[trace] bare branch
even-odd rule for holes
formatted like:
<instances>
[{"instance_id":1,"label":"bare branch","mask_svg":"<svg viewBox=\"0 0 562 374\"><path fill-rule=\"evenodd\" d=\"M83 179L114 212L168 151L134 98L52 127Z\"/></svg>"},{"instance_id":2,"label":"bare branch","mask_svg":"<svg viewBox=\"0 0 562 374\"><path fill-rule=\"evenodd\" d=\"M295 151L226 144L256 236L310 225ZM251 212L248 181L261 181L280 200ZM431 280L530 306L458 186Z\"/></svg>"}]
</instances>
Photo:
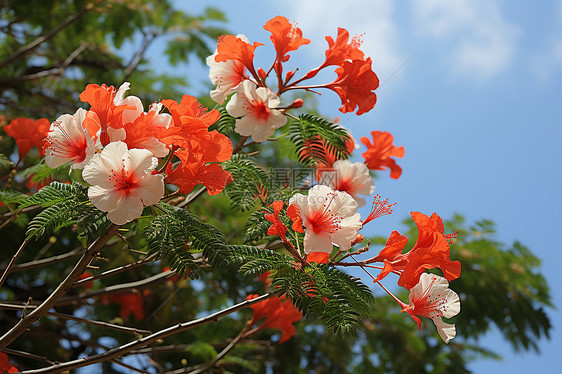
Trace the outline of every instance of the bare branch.
<instances>
[{"instance_id":1,"label":"bare branch","mask_svg":"<svg viewBox=\"0 0 562 374\"><path fill-rule=\"evenodd\" d=\"M70 370L89 365L114 359L134 350L145 346L160 339L197 327L213 322L227 315L272 297L273 293L268 293L251 300L247 300L205 317L188 322L181 323L167 328L150 335L115 348L103 353L75 360L62 363L39 369L25 371L21 374L50 373L56 373Z\"/></svg>"},{"instance_id":2,"label":"bare branch","mask_svg":"<svg viewBox=\"0 0 562 374\"><path fill-rule=\"evenodd\" d=\"M0 280L0 288L1 288L9 273L15 262L21 253L25 248L32 238L29 238L23 242L19 248L16 252L12 257L9 263L5 269Z\"/></svg>"},{"instance_id":3,"label":"bare branch","mask_svg":"<svg viewBox=\"0 0 562 374\"><path fill-rule=\"evenodd\" d=\"M59 318L98 326L119 331L127 332L136 336L139 335L143 335L150 334L151 330L147 330L123 326L94 320L86 319L67 314L60 313L56 312L48 312L47 315ZM30 309L35 309L39 306L33 305L20 306L11 304L0 303L0 309L17 310L21 310L25 308Z\"/></svg>"},{"instance_id":4,"label":"bare branch","mask_svg":"<svg viewBox=\"0 0 562 374\"><path fill-rule=\"evenodd\" d=\"M144 33L143 44L139 51L135 54L131 61L125 69L123 79L125 82L136 69L138 65L141 61L147 49L152 42L156 39L157 35L154 31L149 33L145 34Z\"/></svg>"},{"instance_id":5,"label":"bare branch","mask_svg":"<svg viewBox=\"0 0 562 374\"><path fill-rule=\"evenodd\" d=\"M21 319L16 325L0 338L0 350L2 350L26 331L29 326L47 314L48 312L66 292L71 289L72 285L79 276L83 273L87 266L111 237L116 233L120 226L116 225L111 225L104 234L99 237L96 241L92 243L79 260L73 269L46 300L37 308L32 312Z\"/></svg>"},{"instance_id":6,"label":"bare branch","mask_svg":"<svg viewBox=\"0 0 562 374\"><path fill-rule=\"evenodd\" d=\"M104 272L98 275L82 279L73 284L73 288L80 286L85 283L119 273L144 264L153 261L156 257L158 253L155 253L149 256L148 256L143 259L136 262L118 267Z\"/></svg>"}]
</instances>

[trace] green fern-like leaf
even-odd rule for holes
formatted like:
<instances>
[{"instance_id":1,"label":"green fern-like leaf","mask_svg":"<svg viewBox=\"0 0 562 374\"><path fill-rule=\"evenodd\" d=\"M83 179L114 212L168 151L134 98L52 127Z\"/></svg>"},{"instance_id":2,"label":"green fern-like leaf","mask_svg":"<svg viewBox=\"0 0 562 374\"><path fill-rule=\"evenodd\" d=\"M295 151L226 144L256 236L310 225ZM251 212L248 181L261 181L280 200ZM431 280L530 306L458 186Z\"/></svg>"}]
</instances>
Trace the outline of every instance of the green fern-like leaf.
<instances>
[{"instance_id":1,"label":"green fern-like leaf","mask_svg":"<svg viewBox=\"0 0 562 374\"><path fill-rule=\"evenodd\" d=\"M6 155L0 153L0 170L9 169L13 168L13 164Z\"/></svg>"},{"instance_id":2,"label":"green fern-like leaf","mask_svg":"<svg viewBox=\"0 0 562 374\"><path fill-rule=\"evenodd\" d=\"M13 204L20 204L28 198L29 196L18 191L10 189L5 189L7 190L0 190L0 202L1 202L6 205Z\"/></svg>"},{"instance_id":3,"label":"green fern-like leaf","mask_svg":"<svg viewBox=\"0 0 562 374\"><path fill-rule=\"evenodd\" d=\"M23 203L19 205L18 209L22 209L30 206L39 205L46 207L62 202L71 198L77 190L84 188L77 184L72 185L54 181L49 185L44 187L36 193L28 198Z\"/></svg>"},{"instance_id":4,"label":"green fern-like leaf","mask_svg":"<svg viewBox=\"0 0 562 374\"><path fill-rule=\"evenodd\" d=\"M155 217L154 221L146 228L145 233L149 241L148 248L151 253L158 253L158 257L167 262L171 269L185 276L188 269L194 275L200 270L195 261L191 253L202 252L207 261L213 265L219 266L225 263L228 249L224 235L213 226L200 221L198 217L187 211L162 203L158 205L163 213Z\"/></svg>"},{"instance_id":5,"label":"green fern-like leaf","mask_svg":"<svg viewBox=\"0 0 562 374\"><path fill-rule=\"evenodd\" d=\"M268 249L264 249L252 246L234 245L229 245L229 255L228 262L238 268L240 273L247 276L254 276L272 270L276 270L285 267L291 267L294 263L294 258Z\"/></svg>"},{"instance_id":6,"label":"green fern-like leaf","mask_svg":"<svg viewBox=\"0 0 562 374\"><path fill-rule=\"evenodd\" d=\"M302 114L289 126L289 137L296 149L297 157L300 163L307 165L313 165L317 163L323 164L327 163L325 151L325 148L338 159L344 159L348 157L349 153L346 148L346 143L349 139L349 135L345 129L339 125L330 122L324 119L311 114Z\"/></svg>"},{"instance_id":7,"label":"green fern-like leaf","mask_svg":"<svg viewBox=\"0 0 562 374\"><path fill-rule=\"evenodd\" d=\"M231 202L232 207L244 211L253 208L260 194L261 190L268 185L268 175L261 169L254 165L252 161L241 155L234 155L231 159L223 164L223 169L230 172L234 180L234 182L228 184L224 191L229 198Z\"/></svg>"}]
</instances>

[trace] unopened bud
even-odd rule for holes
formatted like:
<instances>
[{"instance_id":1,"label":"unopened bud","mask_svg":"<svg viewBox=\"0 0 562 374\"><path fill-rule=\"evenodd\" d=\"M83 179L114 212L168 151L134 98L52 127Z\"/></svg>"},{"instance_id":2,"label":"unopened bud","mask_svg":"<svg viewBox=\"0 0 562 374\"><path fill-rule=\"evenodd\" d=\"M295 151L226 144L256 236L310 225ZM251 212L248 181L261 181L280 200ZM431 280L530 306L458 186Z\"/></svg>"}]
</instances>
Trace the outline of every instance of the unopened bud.
<instances>
[{"instance_id":1,"label":"unopened bud","mask_svg":"<svg viewBox=\"0 0 562 374\"><path fill-rule=\"evenodd\" d=\"M285 82L289 82L291 78L295 75L296 71L289 71L288 73L287 71Z\"/></svg>"},{"instance_id":2,"label":"unopened bud","mask_svg":"<svg viewBox=\"0 0 562 374\"><path fill-rule=\"evenodd\" d=\"M287 109L299 108L303 106L304 102L302 99L296 99L285 109L289 110Z\"/></svg>"},{"instance_id":3,"label":"unopened bud","mask_svg":"<svg viewBox=\"0 0 562 374\"><path fill-rule=\"evenodd\" d=\"M362 234L358 233L355 239L351 244L354 245L360 243L364 240L364 236Z\"/></svg>"},{"instance_id":4,"label":"unopened bud","mask_svg":"<svg viewBox=\"0 0 562 374\"><path fill-rule=\"evenodd\" d=\"M264 80L267 76L267 73L260 67L257 72L260 79Z\"/></svg>"}]
</instances>

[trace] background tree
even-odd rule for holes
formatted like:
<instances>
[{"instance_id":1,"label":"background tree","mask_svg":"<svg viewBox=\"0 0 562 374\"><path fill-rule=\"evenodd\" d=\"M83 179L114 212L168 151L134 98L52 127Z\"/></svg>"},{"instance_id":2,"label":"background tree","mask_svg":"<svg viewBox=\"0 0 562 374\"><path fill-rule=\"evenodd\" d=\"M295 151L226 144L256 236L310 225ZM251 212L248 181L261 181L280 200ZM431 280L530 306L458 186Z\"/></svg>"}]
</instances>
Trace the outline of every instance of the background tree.
<instances>
[{"instance_id":1,"label":"background tree","mask_svg":"<svg viewBox=\"0 0 562 374\"><path fill-rule=\"evenodd\" d=\"M549 288L537 271L538 261L525 247L517 243L510 247L495 241L492 222L483 221L469 227L459 215L448 223L450 233L459 230L457 242L452 246L452 257L463 260L463 276L452 284L462 298L462 311L456 320L458 336L449 346L437 341L433 327L417 331L407 315L399 313L395 303L385 295L374 299L373 318L361 320L363 327L356 335L338 335L314 319L297 323L297 332L289 343L270 345L271 330L258 331L246 339L236 340L253 314L249 310L166 338L163 343L136 350L126 357L102 363L104 372L129 370L166 372L220 368L235 372L317 372L322 373L355 372L407 373L414 372L467 372L466 363L479 355L494 357L493 353L478 345L478 338L495 325L515 349L538 350L536 340L547 336L551 325L543 309L550 306ZM193 53L202 59L212 53L218 36L225 32L207 22L225 19L220 12L210 9L198 18L173 9L168 2L107 1L7 2L1 7L3 33L0 61L1 108L7 122L18 116L54 119L61 113L75 112L78 94L90 82L118 85L125 80L131 81L136 94L148 103L161 97L180 99L179 78L144 70L144 51L155 40L168 40L167 52L171 62L183 61ZM128 343L131 339L244 301L249 293L262 293L265 286L254 277L242 276L227 266L191 273L190 263L181 257L185 222L178 218L178 232L166 236L168 246L156 248L150 234L162 235L141 219L119 235L121 239L110 241L89 272L95 274L93 285L84 280L57 304L55 311L32 326L31 330L4 350L20 369L41 367L55 361L64 362ZM92 231L76 236L76 227L50 227L40 240L29 242L0 290L3 333L34 306L34 300L44 300L69 272L84 246L100 232ZM202 196L189 203L189 211L209 225L220 228L229 244L257 243L269 225L255 209L255 193L264 181L259 169L235 158L228 165L230 172L243 176L217 197ZM63 181L71 179L64 167L53 173L43 167L27 167L38 163L33 153L21 165L4 158L2 164L4 219L0 233L5 250L0 256L4 269L26 235L26 224L37 215L38 207L31 206L14 215L12 211L23 201L30 174L35 174L33 181L54 177ZM276 160L300 143L284 138L271 144L269 153L253 155L255 161L267 167L298 167L296 158L281 166ZM118 49L125 43L140 42L140 49L125 62ZM4 135L0 145L2 154L16 158L14 140ZM234 123L225 115L216 126L225 133ZM184 277L176 278L165 266L183 270ZM168 201L179 206L198 195ZM409 222L407 237L415 241L415 227ZM195 257L194 271L205 261ZM373 243L381 245L386 238L373 238ZM207 226L191 229L195 232L211 229ZM252 154L258 148L248 147L245 154ZM187 273L200 279L186 279Z\"/></svg>"}]
</instances>

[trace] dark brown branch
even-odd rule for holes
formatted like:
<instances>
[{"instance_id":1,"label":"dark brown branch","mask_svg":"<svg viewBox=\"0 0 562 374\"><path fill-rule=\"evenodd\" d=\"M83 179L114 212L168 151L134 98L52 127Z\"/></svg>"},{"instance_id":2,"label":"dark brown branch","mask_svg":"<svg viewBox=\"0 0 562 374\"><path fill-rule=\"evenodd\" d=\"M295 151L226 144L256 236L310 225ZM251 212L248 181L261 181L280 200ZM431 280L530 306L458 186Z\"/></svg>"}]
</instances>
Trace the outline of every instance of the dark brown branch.
<instances>
[{"instance_id":1,"label":"dark brown branch","mask_svg":"<svg viewBox=\"0 0 562 374\"><path fill-rule=\"evenodd\" d=\"M33 238L29 238L23 242L19 248L16 252L12 257L10 261L6 267L0 279L0 288L1 288L8 275L9 274L12 267L14 266L15 262L23 250L31 240Z\"/></svg>"},{"instance_id":2,"label":"dark brown branch","mask_svg":"<svg viewBox=\"0 0 562 374\"><path fill-rule=\"evenodd\" d=\"M47 314L50 309L57 303L62 296L71 289L72 285L76 280L84 271L88 265L108 241L116 233L120 226L116 225L111 225L104 234L99 237L96 241L92 243L79 260L73 269L46 300L37 308L32 312L21 319L16 325L0 338L0 350L5 348L27 330L29 326Z\"/></svg>"},{"instance_id":3,"label":"dark brown branch","mask_svg":"<svg viewBox=\"0 0 562 374\"><path fill-rule=\"evenodd\" d=\"M101 362L108 361L121 356L136 349L143 347L160 339L197 327L216 321L220 318L272 297L274 295L269 293L251 300L247 300L218 312L212 314L189 322L180 323L157 332L153 334L112 349L106 352L88 357L62 363L39 369L25 371L21 374L50 373L56 373L70 370Z\"/></svg>"},{"instance_id":4,"label":"dark brown branch","mask_svg":"<svg viewBox=\"0 0 562 374\"><path fill-rule=\"evenodd\" d=\"M147 330L123 326L94 320L86 319L67 314L60 313L56 312L48 312L47 315L63 319L76 321L77 322L89 324L106 328L129 333L135 335L143 335L150 334L152 331ZM17 305L0 303L0 309L16 310L29 309L35 309L38 307L36 305L32 305L20 306Z\"/></svg>"},{"instance_id":5,"label":"dark brown branch","mask_svg":"<svg viewBox=\"0 0 562 374\"><path fill-rule=\"evenodd\" d=\"M69 259L78 256L84 252L83 248L79 247L69 252L62 254L42 259L32 261L14 265L11 271L12 272L27 270L33 268L55 263L61 262ZM4 270L5 268L0 269L0 270Z\"/></svg>"},{"instance_id":6,"label":"dark brown branch","mask_svg":"<svg viewBox=\"0 0 562 374\"><path fill-rule=\"evenodd\" d=\"M149 262L153 260L157 257L157 253L155 253L149 256L148 256L143 259L136 262L118 267L104 272L98 275L82 279L73 284L73 288L80 286L85 283L119 273L144 264Z\"/></svg>"},{"instance_id":7,"label":"dark brown branch","mask_svg":"<svg viewBox=\"0 0 562 374\"><path fill-rule=\"evenodd\" d=\"M44 70L31 74L24 75L17 77L4 81L0 81L0 86L9 86L15 83L24 81L33 80L48 76L55 75L62 75L66 67L68 67L76 57L86 49L87 44L81 43L79 47L75 50L59 65L55 67Z\"/></svg>"},{"instance_id":8,"label":"dark brown branch","mask_svg":"<svg viewBox=\"0 0 562 374\"><path fill-rule=\"evenodd\" d=\"M157 34L152 32L144 35L143 44L139 51L135 54L131 61L127 66L124 72L123 80L126 81L130 76L136 69L138 65L141 61L147 49L152 42L157 38Z\"/></svg>"},{"instance_id":9,"label":"dark brown branch","mask_svg":"<svg viewBox=\"0 0 562 374\"><path fill-rule=\"evenodd\" d=\"M134 289L140 289L148 287L154 283L163 281L175 275L175 272L169 270L144 279L133 282L125 283L106 287L94 291L84 292L76 296L69 296L61 298L56 304L57 306L73 304L79 301L98 296L116 293L124 293Z\"/></svg>"},{"instance_id":10,"label":"dark brown branch","mask_svg":"<svg viewBox=\"0 0 562 374\"><path fill-rule=\"evenodd\" d=\"M87 4L81 11L68 17L65 21L44 35L36 39L32 42L20 48L4 61L0 62L0 67L7 65L21 56L33 50L46 41L52 38L59 32L70 25L77 20L89 10L93 8L93 4Z\"/></svg>"}]
</instances>

